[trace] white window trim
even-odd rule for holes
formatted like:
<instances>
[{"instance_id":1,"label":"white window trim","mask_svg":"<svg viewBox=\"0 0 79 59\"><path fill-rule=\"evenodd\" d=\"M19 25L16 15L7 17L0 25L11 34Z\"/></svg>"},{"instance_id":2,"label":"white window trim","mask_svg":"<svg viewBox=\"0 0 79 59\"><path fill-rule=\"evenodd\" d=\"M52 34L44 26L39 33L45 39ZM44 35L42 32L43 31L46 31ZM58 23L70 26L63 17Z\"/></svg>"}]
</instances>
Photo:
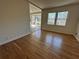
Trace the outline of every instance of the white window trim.
<instances>
[{"instance_id":1,"label":"white window trim","mask_svg":"<svg viewBox=\"0 0 79 59\"><path fill-rule=\"evenodd\" d=\"M67 11L68 12L66 21L65 25L58 25L56 24L58 15L58 12L49 12L52 13L56 13L55 22L54 24L48 24L48 17L47 20L47 24L49 25L58 26L65 27L67 24L67 22L69 11ZM61 12L66 12L66 11L58 11ZM48 14L49 14L49 13L48 12Z\"/></svg>"}]
</instances>

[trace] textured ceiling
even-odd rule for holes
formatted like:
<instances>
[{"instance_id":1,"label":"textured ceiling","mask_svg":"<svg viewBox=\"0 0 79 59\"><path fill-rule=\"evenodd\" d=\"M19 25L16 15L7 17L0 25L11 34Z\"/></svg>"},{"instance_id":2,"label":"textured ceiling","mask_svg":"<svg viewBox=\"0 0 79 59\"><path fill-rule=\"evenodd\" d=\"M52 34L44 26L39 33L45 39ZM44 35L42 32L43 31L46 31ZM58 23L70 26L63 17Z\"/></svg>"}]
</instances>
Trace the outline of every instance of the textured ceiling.
<instances>
[{"instance_id":1,"label":"textured ceiling","mask_svg":"<svg viewBox=\"0 0 79 59\"><path fill-rule=\"evenodd\" d=\"M79 0L28 0L39 7L43 9L45 8L56 7L65 5L77 3L79 2Z\"/></svg>"}]
</instances>

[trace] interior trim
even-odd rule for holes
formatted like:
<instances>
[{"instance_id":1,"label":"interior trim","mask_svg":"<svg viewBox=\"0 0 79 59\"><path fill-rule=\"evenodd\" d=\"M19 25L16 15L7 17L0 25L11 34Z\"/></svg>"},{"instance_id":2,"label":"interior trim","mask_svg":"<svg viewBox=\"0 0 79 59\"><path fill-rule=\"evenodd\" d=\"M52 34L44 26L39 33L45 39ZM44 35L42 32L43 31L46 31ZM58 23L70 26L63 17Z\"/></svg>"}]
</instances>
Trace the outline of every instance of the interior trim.
<instances>
[{"instance_id":1,"label":"interior trim","mask_svg":"<svg viewBox=\"0 0 79 59\"><path fill-rule=\"evenodd\" d=\"M31 33L26 33L28 34L21 35L17 37L7 40L4 42L0 43L0 45L2 45L6 44L10 42L18 39L30 34Z\"/></svg>"},{"instance_id":2,"label":"interior trim","mask_svg":"<svg viewBox=\"0 0 79 59\"><path fill-rule=\"evenodd\" d=\"M73 37L73 34L71 33L64 33L58 32L51 30L46 29L42 28L42 30L43 30L55 33L67 35L72 35Z\"/></svg>"},{"instance_id":3,"label":"interior trim","mask_svg":"<svg viewBox=\"0 0 79 59\"><path fill-rule=\"evenodd\" d=\"M79 38L77 37L75 36L77 35L73 35L75 39L79 42Z\"/></svg>"},{"instance_id":4,"label":"interior trim","mask_svg":"<svg viewBox=\"0 0 79 59\"><path fill-rule=\"evenodd\" d=\"M28 1L29 3L39 8L39 9L43 9L41 8L35 4L30 1Z\"/></svg>"}]
</instances>

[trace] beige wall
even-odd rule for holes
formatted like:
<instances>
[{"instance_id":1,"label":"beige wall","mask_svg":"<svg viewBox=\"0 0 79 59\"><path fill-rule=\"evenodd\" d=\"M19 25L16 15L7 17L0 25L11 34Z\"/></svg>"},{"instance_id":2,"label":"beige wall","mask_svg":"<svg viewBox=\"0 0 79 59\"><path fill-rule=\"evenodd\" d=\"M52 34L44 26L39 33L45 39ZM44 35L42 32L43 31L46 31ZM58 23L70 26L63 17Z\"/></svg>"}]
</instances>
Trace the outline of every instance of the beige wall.
<instances>
[{"instance_id":1,"label":"beige wall","mask_svg":"<svg viewBox=\"0 0 79 59\"><path fill-rule=\"evenodd\" d=\"M23 35L30 33L30 22L29 17L30 19L29 14L29 5L27 0L0 0L0 44L4 43L5 42L11 41L11 39L22 36Z\"/></svg>"},{"instance_id":2,"label":"beige wall","mask_svg":"<svg viewBox=\"0 0 79 59\"><path fill-rule=\"evenodd\" d=\"M77 23L79 15L79 5L77 4L74 5L66 6L56 8L46 9L45 9L41 12L43 12L42 15L42 29L50 30L53 31L63 33L70 34L74 34L76 31ZM69 13L66 26L65 27L52 25L47 25L47 18L48 20L47 16L48 18L48 13L50 12L63 11L64 11L67 10L69 11Z\"/></svg>"}]
</instances>

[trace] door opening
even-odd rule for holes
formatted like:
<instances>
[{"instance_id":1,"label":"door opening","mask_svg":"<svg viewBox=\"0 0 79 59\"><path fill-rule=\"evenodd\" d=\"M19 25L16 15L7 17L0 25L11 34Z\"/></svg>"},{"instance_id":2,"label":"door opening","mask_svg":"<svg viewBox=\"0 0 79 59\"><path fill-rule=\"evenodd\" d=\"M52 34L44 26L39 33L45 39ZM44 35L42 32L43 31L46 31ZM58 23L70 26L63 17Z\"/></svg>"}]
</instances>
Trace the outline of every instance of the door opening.
<instances>
[{"instance_id":1,"label":"door opening","mask_svg":"<svg viewBox=\"0 0 79 59\"><path fill-rule=\"evenodd\" d=\"M29 4L30 6L30 20L31 18L30 23L31 31L33 32L38 30L41 29L41 9L40 9L37 7L31 4Z\"/></svg>"}]
</instances>

